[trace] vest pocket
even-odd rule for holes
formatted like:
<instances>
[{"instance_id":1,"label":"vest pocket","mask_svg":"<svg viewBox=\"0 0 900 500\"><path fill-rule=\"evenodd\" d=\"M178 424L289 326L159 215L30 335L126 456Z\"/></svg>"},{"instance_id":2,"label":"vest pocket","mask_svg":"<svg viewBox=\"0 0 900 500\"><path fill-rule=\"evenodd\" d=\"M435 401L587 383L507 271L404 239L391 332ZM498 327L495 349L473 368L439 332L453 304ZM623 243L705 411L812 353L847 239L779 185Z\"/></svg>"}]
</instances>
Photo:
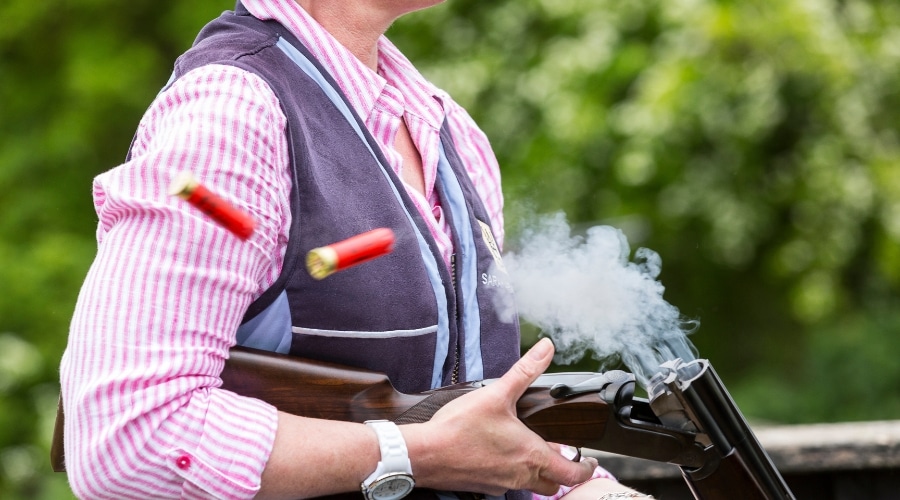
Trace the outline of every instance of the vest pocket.
<instances>
[{"instance_id":1,"label":"vest pocket","mask_svg":"<svg viewBox=\"0 0 900 500\"><path fill-rule=\"evenodd\" d=\"M435 364L436 341L438 325L413 330L375 331L356 331L328 330L297 327L292 328L292 342L290 351L292 355L325 361L385 373L398 391L409 393L423 392L430 389L434 371L442 369L443 360Z\"/></svg>"}]
</instances>

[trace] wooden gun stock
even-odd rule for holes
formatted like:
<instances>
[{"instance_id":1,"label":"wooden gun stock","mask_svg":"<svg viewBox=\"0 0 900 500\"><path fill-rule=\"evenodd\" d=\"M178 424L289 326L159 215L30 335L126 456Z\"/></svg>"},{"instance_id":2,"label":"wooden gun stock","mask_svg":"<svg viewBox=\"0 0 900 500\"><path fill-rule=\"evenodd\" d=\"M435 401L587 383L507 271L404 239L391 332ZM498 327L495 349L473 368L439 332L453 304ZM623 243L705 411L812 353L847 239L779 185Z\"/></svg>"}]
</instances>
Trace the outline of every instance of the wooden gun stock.
<instances>
[{"instance_id":1,"label":"wooden gun stock","mask_svg":"<svg viewBox=\"0 0 900 500\"><path fill-rule=\"evenodd\" d=\"M397 391L384 374L243 348L234 348L222 374L223 387L239 394L264 400L284 412L308 417L358 422L375 419L386 419L402 424L428 421L436 411L457 397L483 386L487 381L460 384L418 394L405 394ZM579 443L583 446L605 428L610 415L597 409L606 405L595 392L561 401L548 397L548 388L565 377L549 375L531 386L517 403L517 415L529 428L549 441L564 443Z\"/></svg>"}]
</instances>

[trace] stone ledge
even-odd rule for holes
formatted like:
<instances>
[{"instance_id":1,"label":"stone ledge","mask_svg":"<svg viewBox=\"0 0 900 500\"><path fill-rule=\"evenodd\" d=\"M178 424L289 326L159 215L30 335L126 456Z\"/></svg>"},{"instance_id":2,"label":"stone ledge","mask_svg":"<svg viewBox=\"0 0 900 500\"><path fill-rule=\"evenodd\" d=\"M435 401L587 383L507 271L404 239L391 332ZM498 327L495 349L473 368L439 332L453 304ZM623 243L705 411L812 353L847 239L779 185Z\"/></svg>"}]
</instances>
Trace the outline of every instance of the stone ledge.
<instances>
[{"instance_id":1,"label":"stone ledge","mask_svg":"<svg viewBox=\"0 0 900 500\"><path fill-rule=\"evenodd\" d=\"M881 421L779 426L752 426L759 441L783 475L817 472L900 468L900 420L894 421ZM676 466L592 450L582 450L584 455L596 457L602 465L624 481L681 478L680 470Z\"/></svg>"}]
</instances>

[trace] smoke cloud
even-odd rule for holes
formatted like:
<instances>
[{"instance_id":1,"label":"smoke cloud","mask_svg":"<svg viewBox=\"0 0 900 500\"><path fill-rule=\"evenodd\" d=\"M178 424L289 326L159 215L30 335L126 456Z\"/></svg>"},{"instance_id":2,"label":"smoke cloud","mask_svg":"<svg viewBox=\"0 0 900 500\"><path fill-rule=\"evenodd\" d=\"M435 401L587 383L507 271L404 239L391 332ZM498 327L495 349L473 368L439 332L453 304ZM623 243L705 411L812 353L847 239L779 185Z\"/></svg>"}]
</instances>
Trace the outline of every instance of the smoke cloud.
<instances>
[{"instance_id":1,"label":"smoke cloud","mask_svg":"<svg viewBox=\"0 0 900 500\"><path fill-rule=\"evenodd\" d=\"M644 385L662 362L679 357L686 361L694 359L696 352L686 336L697 327L696 321L686 321L676 308L663 299L664 287L658 280L662 263L658 253L645 248L636 249L633 260L629 244L622 230L609 226L595 226L586 231L585 236L573 236L562 213L540 219L524 231L516 251L507 253L504 260L515 296L515 307L520 318L542 329L543 333L552 338L557 350L556 363L568 364L581 359L588 351L598 360L622 359ZM512 318L516 311L511 304L500 304L507 318Z\"/></svg>"}]
</instances>

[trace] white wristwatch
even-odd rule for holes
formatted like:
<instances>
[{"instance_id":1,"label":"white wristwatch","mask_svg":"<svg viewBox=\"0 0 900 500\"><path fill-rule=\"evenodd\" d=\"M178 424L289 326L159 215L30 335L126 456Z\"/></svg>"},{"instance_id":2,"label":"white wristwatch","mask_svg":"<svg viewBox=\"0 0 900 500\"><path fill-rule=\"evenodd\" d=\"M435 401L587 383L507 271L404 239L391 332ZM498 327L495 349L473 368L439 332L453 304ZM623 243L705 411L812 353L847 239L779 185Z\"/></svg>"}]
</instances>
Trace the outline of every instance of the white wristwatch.
<instances>
[{"instance_id":1,"label":"white wristwatch","mask_svg":"<svg viewBox=\"0 0 900 500\"><path fill-rule=\"evenodd\" d=\"M381 453L381 458L374 472L361 483L361 491L367 500L399 500L411 492L415 484L412 474L411 466L405 441L397 425L387 420L373 420L364 423L374 429L378 437Z\"/></svg>"}]
</instances>

